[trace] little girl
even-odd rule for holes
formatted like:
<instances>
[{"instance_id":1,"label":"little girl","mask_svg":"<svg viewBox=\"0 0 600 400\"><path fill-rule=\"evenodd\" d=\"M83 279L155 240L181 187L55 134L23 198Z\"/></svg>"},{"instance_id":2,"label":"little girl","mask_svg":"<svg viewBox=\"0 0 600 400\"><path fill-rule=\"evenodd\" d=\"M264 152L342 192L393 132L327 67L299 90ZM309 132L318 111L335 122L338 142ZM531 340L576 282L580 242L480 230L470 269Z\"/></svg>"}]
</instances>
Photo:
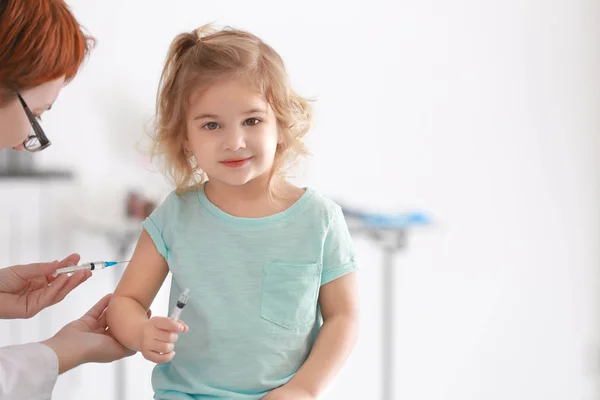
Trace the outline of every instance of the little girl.
<instances>
[{"instance_id":1,"label":"little girl","mask_svg":"<svg viewBox=\"0 0 600 400\"><path fill-rule=\"evenodd\" d=\"M108 324L115 338L128 348L141 352L145 358L158 364L151 375L156 399L316 399L344 363L355 342L357 327L356 261L352 243L340 206L310 188L299 188L286 181L282 172L294 157L306 152L301 140L310 128L311 112L308 102L291 90L282 59L272 48L252 34L234 29L218 30L207 26L177 36L171 44L158 91L154 150L165 159L166 170L177 188L145 221L134 255L117 288L107 311ZM165 317L148 318L146 313L168 273L172 273L170 309L185 288L192 290L183 313L184 324Z\"/></svg>"}]
</instances>

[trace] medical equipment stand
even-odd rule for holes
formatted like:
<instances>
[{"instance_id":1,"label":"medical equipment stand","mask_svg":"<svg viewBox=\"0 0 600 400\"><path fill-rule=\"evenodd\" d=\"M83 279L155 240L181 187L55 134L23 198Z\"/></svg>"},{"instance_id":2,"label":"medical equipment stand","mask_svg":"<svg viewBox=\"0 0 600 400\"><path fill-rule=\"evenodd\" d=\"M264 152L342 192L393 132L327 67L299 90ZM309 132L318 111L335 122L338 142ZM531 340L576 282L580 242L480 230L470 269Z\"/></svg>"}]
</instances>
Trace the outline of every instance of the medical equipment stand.
<instances>
[{"instance_id":1,"label":"medical equipment stand","mask_svg":"<svg viewBox=\"0 0 600 400\"><path fill-rule=\"evenodd\" d=\"M382 318L382 400L395 400L394 385L394 360L395 350L394 343L395 299L394 293L395 271L394 262L396 255L406 247L407 230L420 225L430 224L428 217L421 213L413 213L390 216L386 216L379 214L371 214L342 207L346 219L351 233L364 234L382 247L383 251L383 266L382 277L383 281L382 294L383 307Z\"/></svg>"},{"instance_id":2,"label":"medical equipment stand","mask_svg":"<svg viewBox=\"0 0 600 400\"><path fill-rule=\"evenodd\" d=\"M104 224L92 223L87 220L83 226L96 233L100 233L106 237L109 243L115 250L116 257L120 260L126 260L130 255L129 250L142 231L141 223L138 221L131 221L127 220L117 223ZM126 400L126 382L125 378L126 372L125 365L126 359L124 359L113 362L115 373L115 395L114 400ZM112 272L114 276L115 289L119 282L123 272L123 268L115 268Z\"/></svg>"},{"instance_id":3,"label":"medical equipment stand","mask_svg":"<svg viewBox=\"0 0 600 400\"><path fill-rule=\"evenodd\" d=\"M137 229L125 229L120 232L106 232L105 234L109 242L115 247L118 260L125 260L130 256L129 251L135 239L139 237L141 230L138 223ZM125 389L126 389L125 372L125 359L116 362L115 373L115 383L116 395L115 400L125 400L126 396ZM123 272L122 268L114 270L115 288L118 284Z\"/></svg>"}]
</instances>

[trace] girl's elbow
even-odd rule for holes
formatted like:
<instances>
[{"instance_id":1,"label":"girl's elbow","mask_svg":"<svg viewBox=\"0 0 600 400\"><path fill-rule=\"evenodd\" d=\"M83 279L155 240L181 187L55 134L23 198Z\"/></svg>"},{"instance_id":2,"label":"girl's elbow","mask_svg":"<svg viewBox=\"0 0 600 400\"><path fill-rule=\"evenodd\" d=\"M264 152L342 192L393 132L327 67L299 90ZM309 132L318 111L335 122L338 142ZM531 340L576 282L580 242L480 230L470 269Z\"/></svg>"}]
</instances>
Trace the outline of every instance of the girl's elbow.
<instances>
[{"instance_id":1,"label":"girl's elbow","mask_svg":"<svg viewBox=\"0 0 600 400\"><path fill-rule=\"evenodd\" d=\"M116 312L115 307L114 296L110 301L105 312L106 314L106 320L108 328L113 328L114 325L115 327L115 322Z\"/></svg>"}]
</instances>

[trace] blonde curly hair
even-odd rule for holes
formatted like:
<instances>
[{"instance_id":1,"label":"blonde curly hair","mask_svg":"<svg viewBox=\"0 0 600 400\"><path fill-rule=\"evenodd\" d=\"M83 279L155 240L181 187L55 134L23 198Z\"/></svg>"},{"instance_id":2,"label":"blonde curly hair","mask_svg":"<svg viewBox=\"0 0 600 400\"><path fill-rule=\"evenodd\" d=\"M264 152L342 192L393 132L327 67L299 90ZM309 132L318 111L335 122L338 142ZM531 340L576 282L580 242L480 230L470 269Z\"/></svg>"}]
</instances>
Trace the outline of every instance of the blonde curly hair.
<instances>
[{"instance_id":1,"label":"blonde curly hair","mask_svg":"<svg viewBox=\"0 0 600 400\"><path fill-rule=\"evenodd\" d=\"M177 35L170 46L157 92L156 113L152 135L152 156L161 158L164 173L180 193L195 187L207 180L206 174L198 168L196 163L184 146L187 133L186 117L191 94L227 77L242 78L262 94L273 110L282 140L276 151L273 168L269 178L270 183L275 174L283 175L299 156L309 154L302 140L312 125L312 111L307 99L300 96L291 89L283 61L276 51L253 34L228 27L218 30L211 25L205 25L192 31Z\"/></svg>"}]
</instances>

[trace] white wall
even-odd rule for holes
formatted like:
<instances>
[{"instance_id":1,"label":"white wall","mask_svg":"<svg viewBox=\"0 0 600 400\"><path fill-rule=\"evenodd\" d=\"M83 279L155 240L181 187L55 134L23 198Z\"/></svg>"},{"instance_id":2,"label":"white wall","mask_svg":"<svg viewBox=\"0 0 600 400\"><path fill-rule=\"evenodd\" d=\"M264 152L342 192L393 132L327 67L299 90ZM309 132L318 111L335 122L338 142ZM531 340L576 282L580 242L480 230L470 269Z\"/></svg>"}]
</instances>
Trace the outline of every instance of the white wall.
<instances>
[{"instance_id":1,"label":"white wall","mask_svg":"<svg viewBox=\"0 0 600 400\"><path fill-rule=\"evenodd\" d=\"M176 33L210 21L247 29L263 37L282 54L299 92L317 98L315 127L307 141L314 153L302 181L346 202L378 211L394 212L414 207L433 212L436 228L415 233L408 251L398 259L397 370L397 398L421 400L589 400L598 397L600 284L600 178L600 45L600 3L582 0L412 1L327 2L307 0L300 3L257 1L200 2L199 1L71 1L75 14L99 40L97 48L80 76L65 90L44 123L55 144L42 158L45 165L73 165L81 173L79 210L116 214L117 201L109 193L122 193L129 184L157 194L166 190L161 180L133 148L153 112L155 89L168 44ZM361 263L362 333L356 352L325 398L377 398L379 392L380 256L375 245L356 239ZM110 366L86 366L58 384L63 398L105 398L112 395L110 385L93 384L90 373L110 375ZM149 364L138 358L136 374L129 377L136 398L150 397ZM75 242L84 256L104 251L101 244L82 237ZM111 291L109 281L100 284Z\"/></svg>"}]
</instances>

